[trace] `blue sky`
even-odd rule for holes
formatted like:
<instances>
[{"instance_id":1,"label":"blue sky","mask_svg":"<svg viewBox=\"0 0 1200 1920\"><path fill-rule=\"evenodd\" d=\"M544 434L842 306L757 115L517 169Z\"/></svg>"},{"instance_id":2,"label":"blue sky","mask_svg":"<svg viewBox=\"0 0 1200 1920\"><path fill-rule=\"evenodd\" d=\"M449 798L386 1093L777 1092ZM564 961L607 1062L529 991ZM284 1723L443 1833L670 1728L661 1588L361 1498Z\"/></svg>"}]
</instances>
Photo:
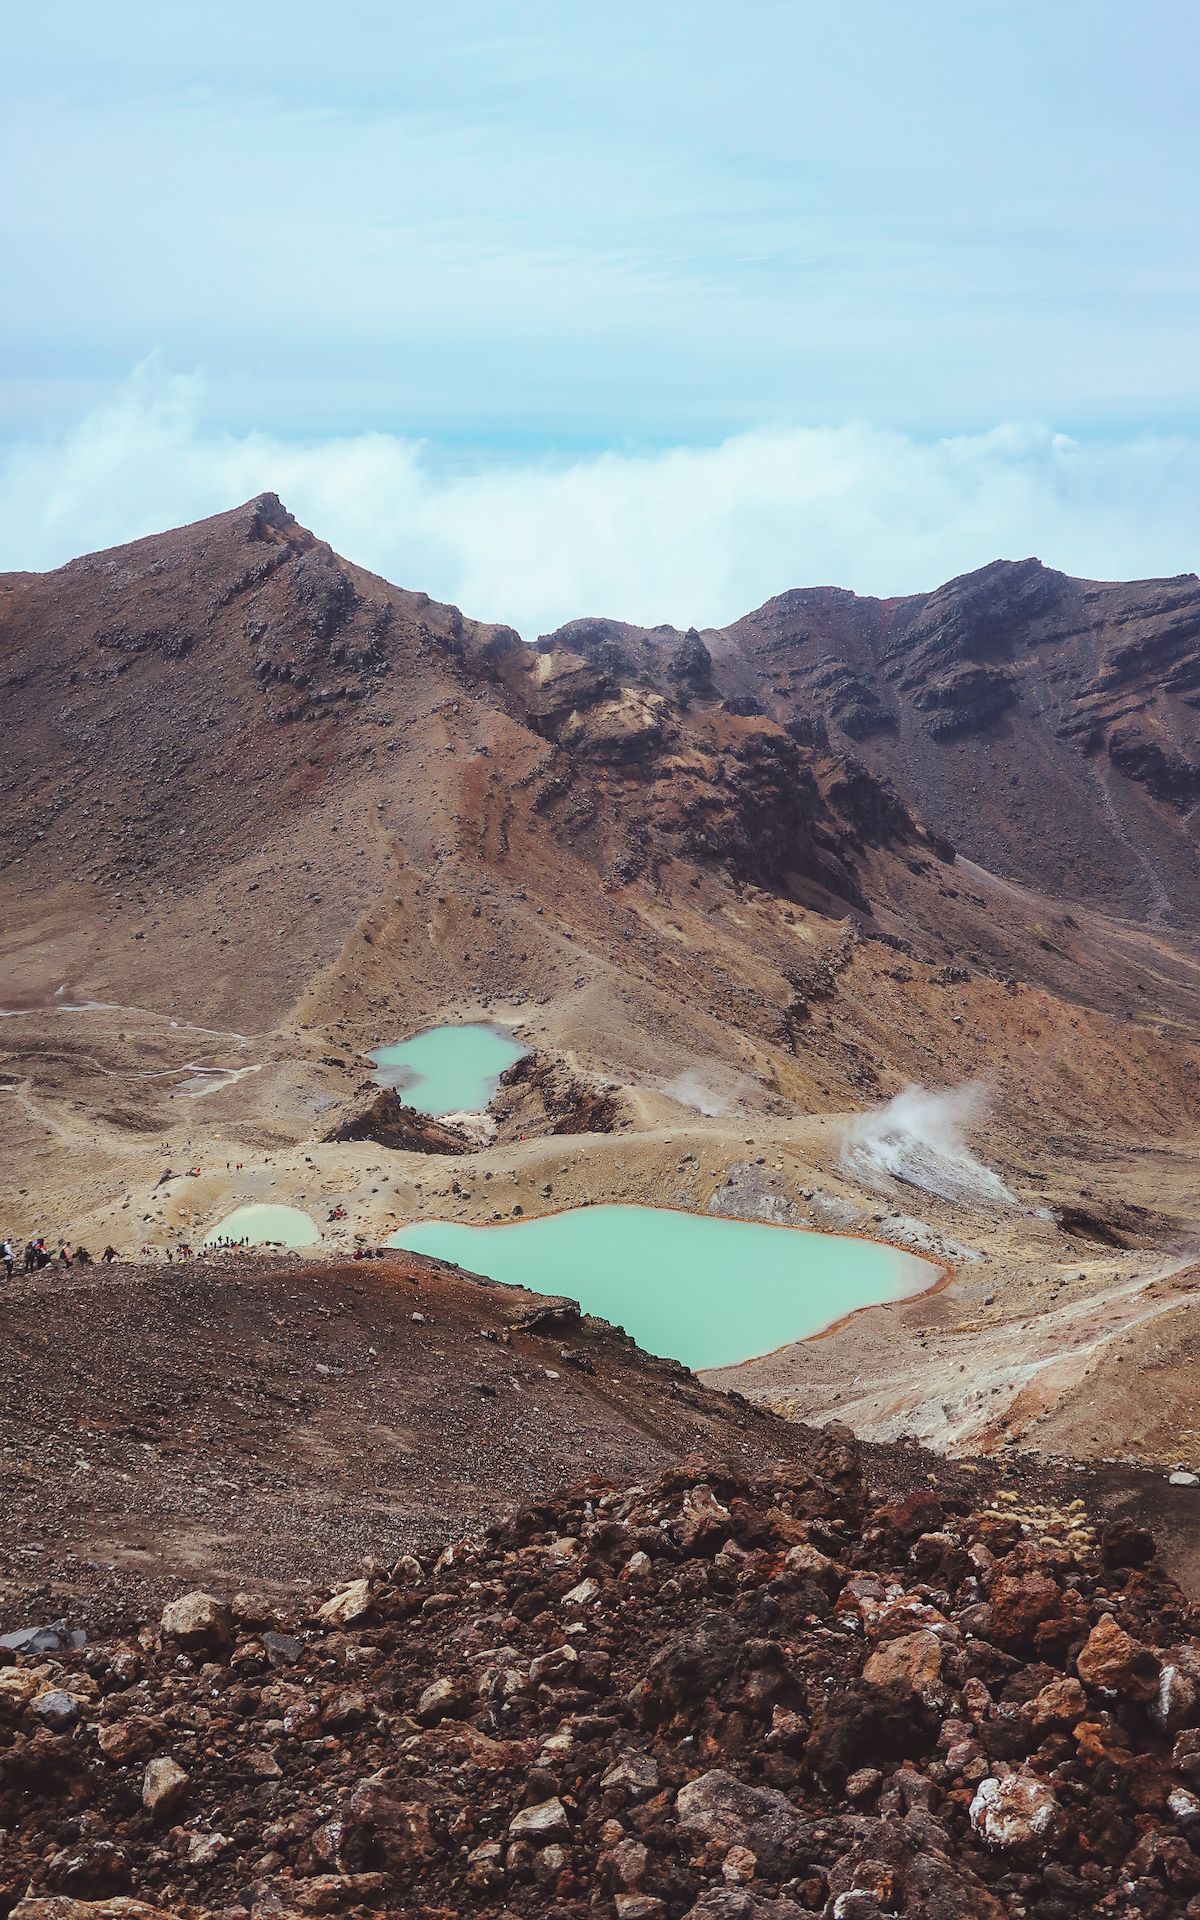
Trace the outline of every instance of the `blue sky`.
<instances>
[{"instance_id":1,"label":"blue sky","mask_svg":"<svg viewBox=\"0 0 1200 1920\"><path fill-rule=\"evenodd\" d=\"M898 591L977 563L1013 543L1078 571L1176 571L1196 564L1200 420L1195 72L1200 14L1185 0L825 3L530 5L293 4L287 9L62 1L9 14L0 73L0 151L10 189L0 203L0 565L52 565L77 550L225 505L232 484L291 485L290 506L355 556L440 595L485 594L472 610L531 622L593 609L644 618L690 617L714 593L713 619L806 578ZM747 448L777 477L749 528ZM497 514L525 527L508 568L490 530ZM664 564L626 554L648 512ZM607 575L585 561L597 537L613 549ZM703 553L687 542L698 500L706 512Z\"/></svg>"}]
</instances>

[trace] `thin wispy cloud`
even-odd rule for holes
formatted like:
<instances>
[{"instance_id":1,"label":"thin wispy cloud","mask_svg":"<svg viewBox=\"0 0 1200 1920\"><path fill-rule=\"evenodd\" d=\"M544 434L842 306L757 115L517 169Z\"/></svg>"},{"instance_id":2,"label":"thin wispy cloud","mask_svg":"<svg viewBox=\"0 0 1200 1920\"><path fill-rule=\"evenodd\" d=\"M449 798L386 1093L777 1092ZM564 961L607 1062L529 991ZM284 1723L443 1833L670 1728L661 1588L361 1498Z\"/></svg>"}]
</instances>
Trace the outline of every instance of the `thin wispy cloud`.
<instances>
[{"instance_id":1,"label":"thin wispy cloud","mask_svg":"<svg viewBox=\"0 0 1200 1920\"><path fill-rule=\"evenodd\" d=\"M155 10L142 0L13 9L0 75L0 155L10 187L0 201L0 439L68 420L151 350L208 370L214 415L230 427L296 435L381 429L494 449L701 443L773 421L868 420L922 437L1036 417L1083 436L1200 423L1198 158L1194 87L1200 16L1185 0L1020 0L973 8L945 0L719 4L721 0L615 0L600 10L529 0L510 10L464 0L425 10L373 0L294 0L286 20L224 0Z\"/></svg>"},{"instance_id":2,"label":"thin wispy cloud","mask_svg":"<svg viewBox=\"0 0 1200 1920\"><path fill-rule=\"evenodd\" d=\"M925 439L857 423L829 429L778 428L738 434L712 446L553 460L537 457L448 470L423 444L380 433L301 439L221 430L206 415L203 377L174 375L153 362L68 430L0 448L0 568L46 568L88 551L227 509L265 489L277 490L297 517L346 555L394 581L452 601L478 617L509 621L529 638L579 614L602 613L643 623L720 625L792 585L835 584L881 595L920 590L992 559L1036 553L1048 563L1084 576L1110 578L1181 572L1200 561L1200 439L1151 437L1083 443L1041 424L1003 424L981 434Z\"/></svg>"}]
</instances>

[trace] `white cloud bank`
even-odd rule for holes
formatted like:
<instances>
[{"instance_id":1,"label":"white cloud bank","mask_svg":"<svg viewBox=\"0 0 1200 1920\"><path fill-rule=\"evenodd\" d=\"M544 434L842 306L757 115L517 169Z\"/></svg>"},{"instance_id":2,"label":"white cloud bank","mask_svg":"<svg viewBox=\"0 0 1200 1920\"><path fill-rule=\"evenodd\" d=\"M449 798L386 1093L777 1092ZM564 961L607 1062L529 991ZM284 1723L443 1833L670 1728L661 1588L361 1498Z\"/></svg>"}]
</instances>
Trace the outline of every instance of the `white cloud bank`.
<instances>
[{"instance_id":1,"label":"white cloud bank","mask_svg":"<svg viewBox=\"0 0 1200 1920\"><path fill-rule=\"evenodd\" d=\"M455 602L476 616L509 621L529 637L578 614L599 613L646 623L720 625L790 586L832 583L882 595L921 590L992 559L1037 553L1045 562L1088 577L1117 578L1187 571L1200 559L1200 439L1152 437L1082 443L1038 425L1002 425L984 433L925 441L863 424L749 431L713 447L490 462L471 471L445 471L421 444L381 433L306 441L220 431L205 422L202 378L167 374L154 364L141 369L114 399L56 438L0 445L0 568L50 568L76 555L224 510L265 489L276 490L297 517L344 554L397 582Z\"/></svg>"}]
</instances>

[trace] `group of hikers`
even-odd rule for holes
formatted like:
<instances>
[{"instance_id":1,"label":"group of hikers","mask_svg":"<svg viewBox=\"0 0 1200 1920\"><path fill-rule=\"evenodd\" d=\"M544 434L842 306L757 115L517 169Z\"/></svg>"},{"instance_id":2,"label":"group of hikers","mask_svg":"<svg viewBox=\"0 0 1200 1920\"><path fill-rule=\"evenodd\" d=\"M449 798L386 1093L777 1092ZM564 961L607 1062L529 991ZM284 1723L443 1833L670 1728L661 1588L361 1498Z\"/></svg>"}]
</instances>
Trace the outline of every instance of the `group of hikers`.
<instances>
[{"instance_id":1,"label":"group of hikers","mask_svg":"<svg viewBox=\"0 0 1200 1920\"><path fill-rule=\"evenodd\" d=\"M251 1244L248 1238L235 1239L227 1235L204 1241L199 1254L244 1248ZM197 1249L190 1242L182 1242L173 1248L169 1244L165 1250L165 1258L168 1264L192 1260L198 1257ZM153 1259L162 1257L160 1250L152 1245L146 1244L141 1249L142 1256Z\"/></svg>"},{"instance_id":2,"label":"group of hikers","mask_svg":"<svg viewBox=\"0 0 1200 1920\"><path fill-rule=\"evenodd\" d=\"M74 1246L65 1240L35 1236L24 1242L23 1268L26 1275L54 1264L63 1270L97 1264L96 1258L86 1246ZM204 1242L200 1253L247 1250L254 1244L247 1235L239 1238L224 1235ZM18 1264L18 1236L10 1236L0 1241L0 1256L7 1278L12 1279ZM189 1261L197 1257L197 1250L188 1242L164 1249L167 1264ZM387 1257L388 1248L364 1246L360 1243L355 1246L352 1257L356 1260ZM113 1246L107 1244L98 1260L107 1266L121 1257ZM162 1250L145 1243L140 1250L141 1256L152 1260L163 1258ZM345 1218L345 1208L339 1207L330 1214L331 1219Z\"/></svg>"},{"instance_id":3,"label":"group of hikers","mask_svg":"<svg viewBox=\"0 0 1200 1920\"><path fill-rule=\"evenodd\" d=\"M34 1236L25 1242L23 1256L18 1253L19 1237L14 1235L0 1240L0 1257L6 1277L12 1279L19 1263L27 1275L52 1265L68 1270L97 1264L97 1259L85 1245L74 1246L67 1240ZM252 1243L248 1236L236 1238L226 1235L204 1243L201 1253L249 1249ZM167 1264L189 1261L197 1257L197 1250L191 1243L183 1242L174 1247L168 1245L164 1252ZM121 1258L114 1246L107 1244L98 1262L107 1265ZM141 1256L152 1260L163 1258L163 1250L145 1243L140 1250Z\"/></svg>"},{"instance_id":4,"label":"group of hikers","mask_svg":"<svg viewBox=\"0 0 1200 1920\"><path fill-rule=\"evenodd\" d=\"M26 1274L40 1270L53 1263L62 1268L70 1269L77 1264L82 1267L95 1264L95 1258L85 1246L73 1247L68 1241L60 1240L56 1243L41 1236L33 1236L25 1242L23 1257L23 1269ZM7 1278L12 1278L17 1264L17 1237L9 1236L0 1241L0 1255ZM103 1264L110 1264L120 1257L110 1244L99 1258Z\"/></svg>"}]
</instances>

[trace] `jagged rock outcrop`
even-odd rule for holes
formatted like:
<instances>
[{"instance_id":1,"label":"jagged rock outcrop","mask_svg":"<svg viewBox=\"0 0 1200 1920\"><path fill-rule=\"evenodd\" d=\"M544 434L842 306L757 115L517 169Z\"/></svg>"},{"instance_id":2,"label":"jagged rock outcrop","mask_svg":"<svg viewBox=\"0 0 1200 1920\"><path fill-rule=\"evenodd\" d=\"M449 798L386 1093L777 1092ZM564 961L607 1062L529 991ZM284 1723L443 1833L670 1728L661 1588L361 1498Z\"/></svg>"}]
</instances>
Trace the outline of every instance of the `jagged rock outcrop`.
<instances>
[{"instance_id":1,"label":"jagged rock outcrop","mask_svg":"<svg viewBox=\"0 0 1200 1920\"><path fill-rule=\"evenodd\" d=\"M444 1155L459 1155L473 1151L473 1143L458 1129L404 1104L393 1089L382 1089L360 1110L344 1120L324 1136L327 1141L342 1142L369 1140L391 1150Z\"/></svg>"},{"instance_id":2,"label":"jagged rock outcrop","mask_svg":"<svg viewBox=\"0 0 1200 1920\"><path fill-rule=\"evenodd\" d=\"M556 735L561 745L580 758L610 766L642 766L676 735L671 708L662 695L624 687L614 698L598 700L590 706L574 708Z\"/></svg>"},{"instance_id":3,"label":"jagged rock outcrop","mask_svg":"<svg viewBox=\"0 0 1200 1920\"><path fill-rule=\"evenodd\" d=\"M1134 723L1122 723L1109 733L1106 744L1109 759L1123 775L1144 785L1154 798L1181 811L1187 811L1200 797L1200 752L1193 757L1181 751L1166 748L1161 741L1141 729Z\"/></svg>"},{"instance_id":4,"label":"jagged rock outcrop","mask_svg":"<svg viewBox=\"0 0 1200 1920\"><path fill-rule=\"evenodd\" d=\"M921 833L892 785L875 775L857 757L845 756L833 761L823 780L824 796L835 815L859 841L876 847L926 843L939 859L953 858L952 853L941 841Z\"/></svg>"},{"instance_id":5,"label":"jagged rock outcrop","mask_svg":"<svg viewBox=\"0 0 1200 1920\"><path fill-rule=\"evenodd\" d=\"M1022 647L1042 640L1044 627L1059 613L1070 581L1033 558L1014 563L997 561L952 581L908 605L912 617L896 621L885 657L903 691L924 686L941 674L952 674L957 668L1009 659Z\"/></svg>"},{"instance_id":6,"label":"jagged rock outcrop","mask_svg":"<svg viewBox=\"0 0 1200 1920\"><path fill-rule=\"evenodd\" d=\"M610 1083L592 1083L570 1069L561 1058L533 1050L516 1061L501 1074L499 1087L490 1108L500 1127L502 1137L617 1132L630 1125L630 1115L619 1090Z\"/></svg>"},{"instance_id":7,"label":"jagged rock outcrop","mask_svg":"<svg viewBox=\"0 0 1200 1920\"><path fill-rule=\"evenodd\" d=\"M878 686L865 673L844 659L830 657L815 669L811 678L812 689L821 695L826 713L851 740L860 740L880 732L895 731L898 721L895 707L887 703Z\"/></svg>"},{"instance_id":8,"label":"jagged rock outcrop","mask_svg":"<svg viewBox=\"0 0 1200 1920\"><path fill-rule=\"evenodd\" d=\"M913 697L914 708L929 715L929 729L935 739L945 739L957 734L978 731L1016 703L1019 697L1019 688L1014 676L1002 668L983 664L972 664L958 667L942 675L935 675L919 686Z\"/></svg>"},{"instance_id":9,"label":"jagged rock outcrop","mask_svg":"<svg viewBox=\"0 0 1200 1920\"><path fill-rule=\"evenodd\" d=\"M669 858L723 866L738 876L771 887L804 887L870 911L854 868L856 848L923 837L896 795L863 764L827 756L824 729L793 718L783 727L749 694L717 694L712 652L696 631L642 630L606 621L577 621L540 641L521 678L510 670L505 684L539 730L549 735L561 750L537 803L576 846L587 847L614 878L628 879Z\"/></svg>"},{"instance_id":10,"label":"jagged rock outcrop","mask_svg":"<svg viewBox=\"0 0 1200 1920\"><path fill-rule=\"evenodd\" d=\"M702 693L712 689L712 656L696 629L690 628L679 643L672 648L667 657L666 672L669 678L686 692Z\"/></svg>"}]
</instances>

